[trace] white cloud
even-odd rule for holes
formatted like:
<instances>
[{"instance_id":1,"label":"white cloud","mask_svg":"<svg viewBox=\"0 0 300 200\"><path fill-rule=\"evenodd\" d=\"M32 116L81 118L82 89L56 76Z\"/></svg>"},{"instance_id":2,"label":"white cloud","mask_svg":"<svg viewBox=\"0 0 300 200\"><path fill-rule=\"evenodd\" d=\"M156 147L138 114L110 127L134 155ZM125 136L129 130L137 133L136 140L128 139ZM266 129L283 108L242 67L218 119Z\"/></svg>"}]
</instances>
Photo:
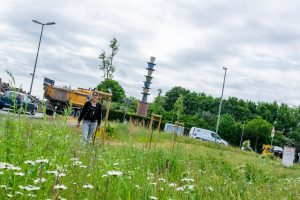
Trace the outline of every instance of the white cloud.
<instances>
[{"instance_id":1,"label":"white cloud","mask_svg":"<svg viewBox=\"0 0 300 200\"><path fill-rule=\"evenodd\" d=\"M119 53L116 58L115 62L118 67L115 77L123 86L127 94L142 98L140 93L142 89L146 65L150 56L157 56L157 64L152 86L150 99L157 94L157 89L162 88L164 92L174 86L179 85L197 92L203 92L216 97L220 96L223 78L223 66L228 67L228 71L224 97L234 96L255 101L276 101L296 105L300 104L300 95L296 92L300 83L298 66L300 62L299 52L300 30L298 23L299 14L298 9L300 2L293 0L286 1L274 0L261 1L257 0L235 1L209 0L195 1L185 1L181 0L169 1L156 0L148 1L128 0L100 1L96 0L80 1L44 1L30 0L26 1L14 0L0 0L0 75L6 82L8 78L4 71L10 69L16 76L18 85L22 84L23 88L28 90L30 83L38 42L41 27L31 22L33 18L44 22L55 21L57 25L45 27L41 47L33 93L42 96L42 80L46 76L55 80L57 84L75 87L93 87L101 81L102 72L98 70L99 62L97 58L101 50L108 50L107 46L111 38L115 36L121 44Z\"/></svg>"}]
</instances>

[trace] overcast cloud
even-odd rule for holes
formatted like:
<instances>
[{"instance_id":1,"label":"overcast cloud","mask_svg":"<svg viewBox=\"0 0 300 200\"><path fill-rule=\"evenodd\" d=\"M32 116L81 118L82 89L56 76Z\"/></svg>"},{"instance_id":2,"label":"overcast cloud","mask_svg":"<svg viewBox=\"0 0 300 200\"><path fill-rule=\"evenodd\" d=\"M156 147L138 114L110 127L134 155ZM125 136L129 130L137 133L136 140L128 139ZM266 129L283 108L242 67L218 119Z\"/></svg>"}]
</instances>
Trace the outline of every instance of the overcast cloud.
<instances>
[{"instance_id":1,"label":"overcast cloud","mask_svg":"<svg viewBox=\"0 0 300 200\"><path fill-rule=\"evenodd\" d=\"M222 66L228 67L224 97L233 96L254 101L276 101L298 106L300 102L300 94L298 90L300 83L300 38L299 11L300 1L256 0L235 1L231 0L197 0L193 1L179 0L153 0L145 1L131 0L123 1L111 0L107 1L93 0L81 1L77 0L67 1L54 0L50 1L28 0L0 0L0 76L7 82L8 78L4 71L9 69L16 77L18 84L28 91L30 84L41 26L31 22L32 18L42 22L56 21L56 26L45 26L34 84L33 93L41 97L43 93L42 83L44 77L54 79L57 85L88 88L96 86L102 79L102 72L98 70L99 61L98 56L101 50L107 50L108 42L115 36L120 43L120 50L115 60L115 64L118 68L115 74L115 78L124 88L127 95L141 98L141 88L143 84L146 64L150 56L155 56L157 65L153 81L150 99L157 95L157 91L160 87L164 92L175 86L181 86L197 92L202 92L216 97L220 96L224 72Z\"/></svg>"}]
</instances>

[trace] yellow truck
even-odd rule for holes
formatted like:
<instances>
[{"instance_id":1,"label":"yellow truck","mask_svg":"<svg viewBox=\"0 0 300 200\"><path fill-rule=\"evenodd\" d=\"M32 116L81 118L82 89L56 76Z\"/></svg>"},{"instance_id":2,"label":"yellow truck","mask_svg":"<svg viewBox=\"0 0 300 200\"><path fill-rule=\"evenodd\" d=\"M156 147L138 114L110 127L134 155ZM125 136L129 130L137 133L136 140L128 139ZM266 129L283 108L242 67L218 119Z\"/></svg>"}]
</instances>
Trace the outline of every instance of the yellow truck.
<instances>
[{"instance_id":1,"label":"yellow truck","mask_svg":"<svg viewBox=\"0 0 300 200\"><path fill-rule=\"evenodd\" d=\"M48 100L46 104L47 112L48 113L50 114L54 112L61 113L63 113L65 109L69 107L70 105L72 108L71 113L74 117L78 117L80 114L81 110L88 98L92 93L92 89L87 89L79 88L74 90L74 89L59 87L49 84L44 89L44 97Z\"/></svg>"}]
</instances>

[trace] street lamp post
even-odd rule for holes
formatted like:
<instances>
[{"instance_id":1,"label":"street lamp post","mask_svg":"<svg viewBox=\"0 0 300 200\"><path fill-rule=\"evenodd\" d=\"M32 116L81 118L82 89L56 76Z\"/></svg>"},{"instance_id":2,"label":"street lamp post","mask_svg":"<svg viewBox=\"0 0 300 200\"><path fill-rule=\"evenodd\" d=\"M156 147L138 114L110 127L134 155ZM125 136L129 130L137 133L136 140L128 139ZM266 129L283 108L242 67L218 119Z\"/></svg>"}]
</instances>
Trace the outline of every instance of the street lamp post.
<instances>
[{"instance_id":1,"label":"street lamp post","mask_svg":"<svg viewBox=\"0 0 300 200\"><path fill-rule=\"evenodd\" d=\"M53 25L56 23L54 22L42 23L36 20L31 20L35 23L42 25L41 33L40 36L38 48L35 61L34 69L32 74L32 78L30 88L29 95L31 94L32 90L33 82L35 74L37 62L39 53L40 46L42 37L43 31L45 25Z\"/></svg>"},{"instance_id":2,"label":"street lamp post","mask_svg":"<svg viewBox=\"0 0 300 200\"><path fill-rule=\"evenodd\" d=\"M218 115L216 130L215 142L216 144L216 140L218 133L220 120L221 110L223 98L224 89L226 76L227 68L225 67L223 67L224 72L225 70L223 83L221 96L220 101Z\"/></svg>"}]
</instances>

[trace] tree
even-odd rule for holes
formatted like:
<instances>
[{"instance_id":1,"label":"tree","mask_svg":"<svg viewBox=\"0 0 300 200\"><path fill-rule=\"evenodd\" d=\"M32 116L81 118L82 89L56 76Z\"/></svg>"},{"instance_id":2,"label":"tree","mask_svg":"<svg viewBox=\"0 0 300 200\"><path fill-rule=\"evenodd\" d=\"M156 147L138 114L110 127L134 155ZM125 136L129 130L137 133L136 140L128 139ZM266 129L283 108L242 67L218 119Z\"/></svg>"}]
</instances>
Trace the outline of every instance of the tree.
<instances>
[{"instance_id":1,"label":"tree","mask_svg":"<svg viewBox=\"0 0 300 200\"><path fill-rule=\"evenodd\" d=\"M241 124L236 122L234 117L232 115L224 114L226 115L222 115L220 121L220 127L219 134L222 138L226 140L232 145L238 146L239 144L242 131Z\"/></svg>"},{"instance_id":2,"label":"tree","mask_svg":"<svg viewBox=\"0 0 300 200\"><path fill-rule=\"evenodd\" d=\"M183 97L181 94L175 103L174 106L174 110L176 113L177 117L177 121L179 121L181 114L182 116L183 110Z\"/></svg>"},{"instance_id":3,"label":"tree","mask_svg":"<svg viewBox=\"0 0 300 200\"><path fill-rule=\"evenodd\" d=\"M261 144L268 143L270 140L270 136L272 128L272 126L269 122L265 120L260 116L257 117L247 122L245 126L245 137L250 139L253 144L253 140L255 144L255 150L257 153L257 147L261 147L263 145Z\"/></svg>"},{"instance_id":4,"label":"tree","mask_svg":"<svg viewBox=\"0 0 300 200\"><path fill-rule=\"evenodd\" d=\"M121 85L116 81L111 79L107 79L103 81L97 86L97 88L99 91L108 92L112 92L112 101L114 102L118 102L123 103L125 98L125 92Z\"/></svg>"},{"instance_id":5,"label":"tree","mask_svg":"<svg viewBox=\"0 0 300 200\"><path fill-rule=\"evenodd\" d=\"M177 100L178 99L180 95L186 96L186 95L191 92L190 91L186 89L179 86L175 86L177 87L174 87L166 93L165 97L165 101L164 108L166 111L170 111L174 109L174 105Z\"/></svg>"},{"instance_id":6,"label":"tree","mask_svg":"<svg viewBox=\"0 0 300 200\"><path fill-rule=\"evenodd\" d=\"M113 59L117 53L119 49L120 44L119 46L118 42L116 38L113 38L110 42L109 48L110 46L111 51L110 55L107 55L105 51L103 49L102 51L98 58L99 58L101 62L100 63L99 67L103 72L103 74L104 80L108 79L112 79L113 77L113 73L114 73L116 68L113 63Z\"/></svg>"}]
</instances>

